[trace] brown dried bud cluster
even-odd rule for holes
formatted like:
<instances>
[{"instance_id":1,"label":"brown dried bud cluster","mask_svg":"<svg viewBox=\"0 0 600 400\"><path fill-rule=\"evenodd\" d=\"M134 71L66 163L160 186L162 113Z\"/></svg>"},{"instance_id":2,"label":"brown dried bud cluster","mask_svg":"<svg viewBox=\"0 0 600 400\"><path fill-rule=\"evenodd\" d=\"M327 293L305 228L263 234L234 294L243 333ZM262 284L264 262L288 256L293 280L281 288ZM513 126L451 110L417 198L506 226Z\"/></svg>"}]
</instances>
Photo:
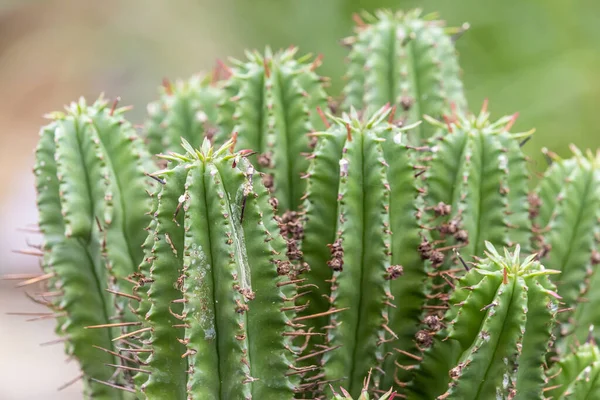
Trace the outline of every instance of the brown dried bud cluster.
<instances>
[{"instance_id":1,"label":"brown dried bud cluster","mask_svg":"<svg viewBox=\"0 0 600 400\"><path fill-rule=\"evenodd\" d=\"M343 257L344 253L343 248L341 243L341 239L337 239L333 244L329 244L327 245L330 249L331 254L332 258L326 264L334 271L343 271Z\"/></svg>"},{"instance_id":2,"label":"brown dried bud cluster","mask_svg":"<svg viewBox=\"0 0 600 400\"><path fill-rule=\"evenodd\" d=\"M539 211L542 204L541 200L538 195L534 193L530 193L528 196L529 210L529 215L530 219L534 219L539 215Z\"/></svg>"},{"instance_id":3,"label":"brown dried bud cluster","mask_svg":"<svg viewBox=\"0 0 600 400\"><path fill-rule=\"evenodd\" d=\"M433 340L432 335L429 331L425 330L421 330L416 333L415 338L418 345L422 348L428 348L432 346Z\"/></svg>"},{"instance_id":4,"label":"brown dried bud cluster","mask_svg":"<svg viewBox=\"0 0 600 400\"><path fill-rule=\"evenodd\" d=\"M390 265L386 270L386 275L385 279L388 280L393 280L397 278L402 275L404 273L402 265Z\"/></svg>"},{"instance_id":5,"label":"brown dried bud cluster","mask_svg":"<svg viewBox=\"0 0 600 400\"><path fill-rule=\"evenodd\" d=\"M258 154L257 159L258 165L263 168L273 168L272 155L271 151L266 153Z\"/></svg>"},{"instance_id":6,"label":"brown dried bud cluster","mask_svg":"<svg viewBox=\"0 0 600 400\"><path fill-rule=\"evenodd\" d=\"M433 207L434 213L438 216L445 216L450 214L451 212L451 206L442 202L440 202L435 206Z\"/></svg>"},{"instance_id":7,"label":"brown dried bud cluster","mask_svg":"<svg viewBox=\"0 0 600 400\"><path fill-rule=\"evenodd\" d=\"M291 262L287 261L280 260L276 260L277 274L280 276L284 276L288 275L291 271L292 270L292 266Z\"/></svg>"}]
</instances>

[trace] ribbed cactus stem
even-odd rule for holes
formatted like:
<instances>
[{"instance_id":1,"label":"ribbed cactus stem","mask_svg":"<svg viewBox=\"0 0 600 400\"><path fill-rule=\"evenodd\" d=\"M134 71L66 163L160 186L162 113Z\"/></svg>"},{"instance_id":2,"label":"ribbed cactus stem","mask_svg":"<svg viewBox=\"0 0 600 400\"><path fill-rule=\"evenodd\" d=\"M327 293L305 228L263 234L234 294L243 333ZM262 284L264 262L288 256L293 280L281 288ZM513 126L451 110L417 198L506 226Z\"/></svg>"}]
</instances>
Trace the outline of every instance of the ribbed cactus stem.
<instances>
[{"instance_id":1,"label":"ribbed cactus stem","mask_svg":"<svg viewBox=\"0 0 600 400\"><path fill-rule=\"evenodd\" d=\"M536 232L535 245L544 265L562 272L557 280L558 292L563 298L566 311L559 314L561 336L571 335L559 344L561 349L568 349L570 344L586 341L590 326L600 326L596 305L600 300L600 276L597 272L597 267L600 262L600 154L584 153L572 146L574 157L564 160L551 153L547 153L554 161L539 185L533 197L535 208L533 221ZM600 338L598 328L591 332L594 338Z\"/></svg>"},{"instance_id":2,"label":"ribbed cactus stem","mask_svg":"<svg viewBox=\"0 0 600 400\"><path fill-rule=\"evenodd\" d=\"M543 365L551 337L554 316L557 310L557 294L548 276L559 271L547 270L530 256L524 260L520 261L518 245L513 254L506 251L504 256L500 255L492 245L487 243L487 258L480 262L461 279L451 299L451 307L445 317L444 323L447 328L439 332L433 339L433 345L424 355L424 359L415 372L415 378L409 389L409 399L470 399L513 398L537 400L541 398L545 380Z\"/></svg>"},{"instance_id":3,"label":"ribbed cactus stem","mask_svg":"<svg viewBox=\"0 0 600 400\"><path fill-rule=\"evenodd\" d=\"M120 364L123 360L111 354L114 349L111 339L135 324L128 309L129 298L122 295L132 287L126 278L136 269L143 256L141 248L145 235L143 228L150 219L140 211L149 206L144 189L150 185L143 171L152 164L133 128L122 116L126 108L117 109L101 98L89 107L83 99L70 105L65 113L54 113L49 116L54 120L42 130L37 150L35 171L40 217L39 225L44 237L44 271L51 275L48 289L63 295L54 298L54 307L62 313L57 331L66 338L67 351L79 361L85 378L87 398L114 399L126 394L97 381L119 384L130 374L126 369L121 370L125 378L114 374L114 368L104 364ZM109 324L115 328L93 328Z\"/></svg>"},{"instance_id":4,"label":"ribbed cactus stem","mask_svg":"<svg viewBox=\"0 0 600 400\"><path fill-rule=\"evenodd\" d=\"M215 143L221 144L230 137L232 131L237 137L235 149L251 149L259 154L251 159L258 169L265 173L264 182L278 200L280 211L296 210L301 202L304 186L301 176L306 170L308 163L302 155L311 151L311 141L308 134L316 130L321 130L323 126L318 110L325 110L327 106L327 98L323 88L324 79L316 74L315 70L320 64L319 57L310 63L310 56L295 58L297 47L273 54L268 48L263 55L256 53L247 53L247 61L233 61L231 76L225 83L225 98L220 106L219 133L215 138Z\"/></svg>"},{"instance_id":5,"label":"ribbed cactus stem","mask_svg":"<svg viewBox=\"0 0 600 400\"><path fill-rule=\"evenodd\" d=\"M336 380L354 396L359 395L365 377L373 366L383 364L389 342L402 339L400 346L412 348L412 339L417 327L423 296L421 290L425 276L422 262L416 248L419 240L414 203L417 196L412 169L403 144L401 130L388 122L391 111L389 106L376 113L368 120L361 120L355 113L335 120L328 132L319 133L319 141L307 174L308 184L305 206L304 239L302 245L305 260L312 268L306 276L309 283L318 286L304 302L309 301L305 314L323 316L310 322L319 331L325 325L327 351L322 356L326 380ZM381 376L375 372L371 383L376 387L380 384ZM391 312L394 297L398 306ZM397 262L406 262L407 271Z\"/></svg>"},{"instance_id":6,"label":"ribbed cactus stem","mask_svg":"<svg viewBox=\"0 0 600 400\"><path fill-rule=\"evenodd\" d=\"M186 154L165 156L172 163L168 168L152 175L164 183L158 197L149 280L148 298L151 304L144 326L149 328L150 336L145 345L153 351L145 367L150 373L140 392L149 399L208 399L293 398L297 371L293 367L291 338L304 335L301 326L293 322L295 283L289 279L290 264L285 255L286 245L279 232L267 191L260 181L260 175L240 153L230 153L232 141L214 150L206 139L200 150L195 150L185 141Z\"/></svg>"},{"instance_id":7,"label":"ribbed cactus stem","mask_svg":"<svg viewBox=\"0 0 600 400\"><path fill-rule=\"evenodd\" d=\"M349 64L346 76L348 81L344 91L346 96L342 107L347 110L351 107L372 112L387 104L398 107L397 116L405 123L413 123L420 120L424 114L440 120L453 107L463 110L466 105L455 48L443 21L436 20L434 14L421 18L421 12L417 10L405 13L380 10L375 15L365 14L357 19L356 36L345 39L343 43L350 45ZM417 144L435 133L436 127L429 125L420 125L412 135L413 143Z\"/></svg>"},{"instance_id":8,"label":"ribbed cactus stem","mask_svg":"<svg viewBox=\"0 0 600 400\"><path fill-rule=\"evenodd\" d=\"M431 139L422 160L425 167L423 195L422 222L429 233L425 238L420 248L423 257L431 261L431 273L438 276L434 279L432 290L437 293L449 291L450 287L446 282L451 281L463 268L460 258L453 254L454 249L467 261L483 256L486 240L497 246L512 246L517 243L523 243L523 251L528 252L531 233L528 205L528 179L525 173L526 161L518 143L531 133L513 134L508 132L516 116L508 116L490 123L486 103L478 116L454 114L444 123L428 118L428 122L439 127L439 135Z\"/></svg>"},{"instance_id":9,"label":"ribbed cactus stem","mask_svg":"<svg viewBox=\"0 0 600 400\"><path fill-rule=\"evenodd\" d=\"M153 154L165 153L169 151L179 151L182 137L195 147L200 147L204 137L212 138L217 129L218 110L217 105L221 99L222 93L219 82L215 82L216 71L213 76L195 75L187 80L178 80L173 83L165 79L160 89L160 99L147 105L148 118L144 129L148 144L149 151Z\"/></svg>"},{"instance_id":10,"label":"ribbed cactus stem","mask_svg":"<svg viewBox=\"0 0 600 400\"><path fill-rule=\"evenodd\" d=\"M551 369L547 372L548 380L544 394L548 398L555 400L577 400L594 399L600 397L600 351L594 342L590 342L577 347L574 352L569 354L556 362Z\"/></svg>"}]
</instances>

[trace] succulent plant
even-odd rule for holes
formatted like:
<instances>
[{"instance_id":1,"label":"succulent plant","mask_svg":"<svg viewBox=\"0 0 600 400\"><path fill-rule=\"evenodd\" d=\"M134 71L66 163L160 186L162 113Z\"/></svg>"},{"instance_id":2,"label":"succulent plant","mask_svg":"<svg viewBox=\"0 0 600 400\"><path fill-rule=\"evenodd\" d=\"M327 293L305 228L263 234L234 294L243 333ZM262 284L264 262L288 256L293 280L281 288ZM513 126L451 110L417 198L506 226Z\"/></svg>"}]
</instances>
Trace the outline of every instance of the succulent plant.
<instances>
[{"instance_id":1,"label":"succulent plant","mask_svg":"<svg viewBox=\"0 0 600 400\"><path fill-rule=\"evenodd\" d=\"M250 149L258 153L256 157L251 158L259 171L264 172L265 186L272 190L279 203L281 211L296 210L300 204L304 186L301 176L306 170L307 162L303 156L311 151L311 141L307 133L322 129L323 124L320 113L327 108L327 97L323 87L327 79L317 75L314 71L321 64L321 59L317 58L310 62L310 55L295 59L298 48L292 47L274 54L268 47L264 54L247 52L247 62L234 60L229 72L231 76L224 84L224 98L220 105L219 132L215 138L215 143L222 143L228 139L233 132L236 136L236 149Z\"/></svg>"},{"instance_id":2,"label":"succulent plant","mask_svg":"<svg viewBox=\"0 0 600 400\"><path fill-rule=\"evenodd\" d=\"M90 397L112 399L121 394L94 380L110 380L114 369L104 364L120 365L121 358L111 353L117 350L111 340L119 334L119 329L85 329L94 326L120 325L123 329L136 322L127 307L127 294L130 290L129 276L135 271L143 256L140 247L145 237L144 226L148 224L149 217L139 210L147 209L148 199L144 191L149 186L144 171L152 166L149 156L131 125L122 117L126 108L118 109L101 98L92 105L87 105L83 99L70 105L64 113L49 114L52 122L41 130L36 156L35 176L38 195L39 225L44 237L43 246L43 267L47 281L47 291L38 295L57 313L57 332L65 341L67 353L78 359L85 377L86 392Z\"/></svg>"},{"instance_id":3,"label":"succulent plant","mask_svg":"<svg viewBox=\"0 0 600 400\"><path fill-rule=\"evenodd\" d=\"M423 114L440 119L452 109L464 110L466 105L457 57L452 38L448 33L460 33L461 29L449 28L433 14L421 18L421 11L399 12L380 10L373 15L366 13L355 15L356 27L356 36L346 38L342 42L352 48L348 57L349 64L346 75L347 83L344 92L343 108L347 110L352 107L373 112L386 104L396 106L398 115L405 123L411 124L421 120ZM428 125L420 125L410 139L417 144L435 134L435 127Z\"/></svg>"},{"instance_id":4,"label":"succulent plant","mask_svg":"<svg viewBox=\"0 0 600 400\"><path fill-rule=\"evenodd\" d=\"M546 269L534 260L535 254L521 261L518 244L513 254L506 252L502 257L488 241L487 246L487 258L478 263L459 282L450 300L451 306L445 317L446 328L440 331L433 339L434 343L424 355L409 389L409 398L420 399L478 399L501 398L541 399L544 386L544 360L551 338L558 297L548 275L559 272Z\"/></svg>"},{"instance_id":5,"label":"succulent plant","mask_svg":"<svg viewBox=\"0 0 600 400\"><path fill-rule=\"evenodd\" d=\"M179 80L173 83L166 79L160 89L160 99L149 104L147 108L148 118L144 128L145 136L148 142L148 149L153 154L163 153L169 151L179 151L182 137L196 148L200 146L205 135L210 138L216 133L218 116L217 105L221 99L222 92L217 80L219 76L219 70L215 70L212 76L195 75L188 80Z\"/></svg>"},{"instance_id":6,"label":"succulent plant","mask_svg":"<svg viewBox=\"0 0 600 400\"><path fill-rule=\"evenodd\" d=\"M300 314L323 314L321 318L312 320L312 327L318 332L327 327L325 340L314 340L314 346L326 342L328 351L315 347L324 365L323 381L338 380L356 397L360 391L364 377L374 365L382 366L389 342L394 342L394 346L414 349L413 343L424 299L425 268L417 249L420 240L415 205L417 194L414 170L410 161L403 131L387 120L394 118L390 108L384 108L366 120L361 120L355 112L340 118L334 118L329 131L318 134L319 140L306 175L308 181L304 212L304 237L302 243L303 260L313 268L306 275L309 284L317 286L309 296L303 297L299 303L307 307ZM372 382L379 385L380 374L374 372ZM400 338L402 343L395 343L394 338Z\"/></svg>"},{"instance_id":7,"label":"succulent plant","mask_svg":"<svg viewBox=\"0 0 600 400\"><path fill-rule=\"evenodd\" d=\"M42 257L43 274L25 279L19 286L45 282L45 290L30 297L50 307L66 350L80 362L87 399L364 399L500 399L592 398L596 392L598 304L599 181L598 156L575 151L567 161L547 152L553 163L531 195L526 159L520 148L532 133L509 133L517 115L491 122L486 103L477 116L466 109L452 37L440 21L414 13L381 12L357 18L357 36L343 41L352 47L341 114L325 93L326 80L314 73L322 59L296 58L296 49L247 53L247 60L222 64L212 77L164 83L160 100L148 106L149 119L144 126L147 147L123 116L125 109L101 99L89 106L82 100L55 114L41 133L35 167L42 246L26 252ZM159 153L159 168L150 155Z\"/></svg>"},{"instance_id":8,"label":"succulent plant","mask_svg":"<svg viewBox=\"0 0 600 400\"><path fill-rule=\"evenodd\" d=\"M550 398L556 400L570 399L579 400L596 398L596 396L600 396L600 352L595 343L589 342L577 348L575 352L569 354L555 363L553 367L548 371L548 383L544 394Z\"/></svg>"},{"instance_id":9,"label":"succulent plant","mask_svg":"<svg viewBox=\"0 0 600 400\"><path fill-rule=\"evenodd\" d=\"M598 245L600 241L600 155L591 153L585 154L573 146L574 157L564 160L550 152L545 152L553 161L532 197L535 230L537 234L534 242L541 259L548 267L561 271L560 277L557 281L558 292L562 297L565 308L558 317L561 322L559 336L565 338L561 341L563 350L578 342L583 343L590 334L599 340L600 317L595 306L600 300L600 277L596 267L600 262L600 255ZM590 333L590 326L596 327Z\"/></svg>"}]
</instances>

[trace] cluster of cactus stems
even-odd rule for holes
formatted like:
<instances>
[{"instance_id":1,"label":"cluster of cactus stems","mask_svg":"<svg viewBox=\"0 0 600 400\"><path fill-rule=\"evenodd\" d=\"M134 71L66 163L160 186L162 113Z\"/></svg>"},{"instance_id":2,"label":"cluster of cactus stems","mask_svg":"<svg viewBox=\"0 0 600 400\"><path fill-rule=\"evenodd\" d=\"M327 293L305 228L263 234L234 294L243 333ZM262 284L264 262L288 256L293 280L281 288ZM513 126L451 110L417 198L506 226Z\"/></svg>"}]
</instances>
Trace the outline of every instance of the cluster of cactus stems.
<instances>
[{"instance_id":1,"label":"cluster of cactus stems","mask_svg":"<svg viewBox=\"0 0 600 400\"><path fill-rule=\"evenodd\" d=\"M546 150L550 166L533 191L529 187L528 162L521 148L533 132L510 133L517 114L492 121L486 103L477 115L467 110L454 43L464 29L448 28L434 16L384 11L355 17L357 35L343 40L349 48L347 83L339 106L327 95L327 79L316 74L322 57L296 57L297 49L246 53L246 60L221 63L211 77L196 76L187 81L162 82L160 99L148 106L148 120L139 132L124 117L126 110L101 98L89 106L83 99L50 116L51 122L41 130L35 165L41 245L24 252L41 257L42 275L26 276L19 286L44 288L28 296L52 310L44 318L56 318L59 342L81 366L85 398L102 399L416 399L592 399L600 389L598 353L600 284L596 267L600 262L600 156L573 149L573 156L565 160Z\"/></svg>"}]
</instances>

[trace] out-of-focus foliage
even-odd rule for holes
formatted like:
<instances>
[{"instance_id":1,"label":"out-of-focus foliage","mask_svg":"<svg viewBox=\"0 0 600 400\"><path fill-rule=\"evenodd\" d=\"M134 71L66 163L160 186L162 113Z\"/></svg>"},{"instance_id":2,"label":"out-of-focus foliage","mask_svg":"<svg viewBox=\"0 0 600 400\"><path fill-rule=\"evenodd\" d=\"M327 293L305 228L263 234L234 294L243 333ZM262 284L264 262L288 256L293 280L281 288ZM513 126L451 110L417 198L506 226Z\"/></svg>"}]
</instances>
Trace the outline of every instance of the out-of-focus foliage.
<instances>
[{"instance_id":1,"label":"out-of-focus foliage","mask_svg":"<svg viewBox=\"0 0 600 400\"><path fill-rule=\"evenodd\" d=\"M45 67L45 74L55 74L57 80L46 84L77 83L79 92L94 94L105 89L110 96L120 95L135 104L145 104L155 96L155 87L163 76L175 78L211 68L215 57L240 56L245 47L263 48L267 43L276 48L298 45L301 52L324 53L327 62L320 72L331 77L334 94L341 90L346 50L338 44L338 38L350 34L352 27L351 14L362 9L371 10L383 7L399 9L423 8L425 12L438 11L441 18L456 26L468 21L472 28L458 42L468 99L473 108L487 97L498 115L520 111L517 127L524 131L536 126L538 132L525 149L538 162L543 162L539 150L542 144L562 154L567 155L567 145L572 142L583 148L600 146L600 135L596 134L596 105L600 100L600 3L592 0L510 0L496 1L464 0L458 1L432 0L194 0L171 2L160 0L107 0L101 3L60 0L0 0L0 81L20 82L27 89L36 61ZM71 93L60 96L59 104L43 105L46 110L72 99ZM39 94L33 89L24 91L29 100ZM141 118L145 111L139 106L134 115Z\"/></svg>"}]
</instances>

